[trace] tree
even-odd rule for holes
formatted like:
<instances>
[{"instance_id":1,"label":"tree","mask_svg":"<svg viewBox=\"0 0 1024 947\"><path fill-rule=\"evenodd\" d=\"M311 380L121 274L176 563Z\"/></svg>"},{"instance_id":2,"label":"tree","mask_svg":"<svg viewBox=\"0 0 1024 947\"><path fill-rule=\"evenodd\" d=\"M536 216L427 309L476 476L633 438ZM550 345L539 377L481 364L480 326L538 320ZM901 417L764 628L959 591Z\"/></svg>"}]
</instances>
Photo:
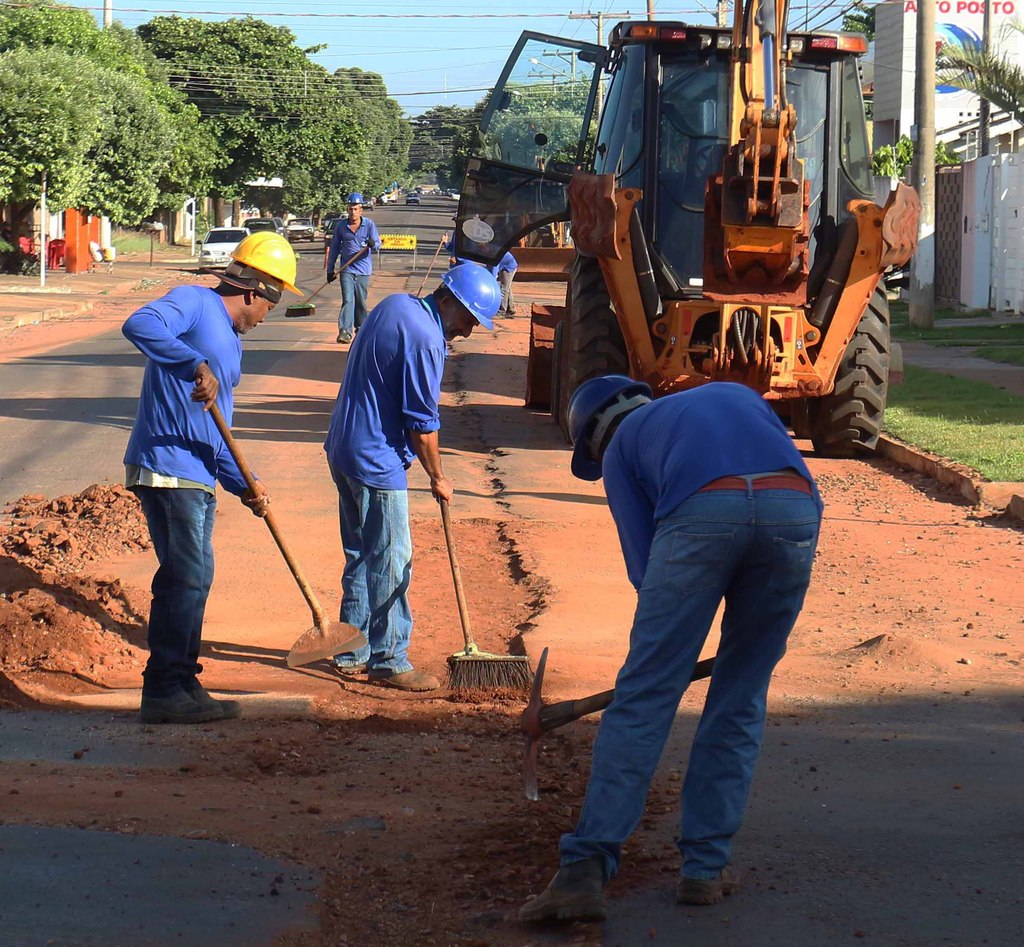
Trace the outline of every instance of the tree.
<instances>
[{"instance_id":1,"label":"tree","mask_svg":"<svg viewBox=\"0 0 1024 947\"><path fill-rule=\"evenodd\" d=\"M46 171L49 194L55 206L79 206L86 196L90 172L87 158L91 143L98 139L103 122L103 96L92 65L57 49L37 50L15 49L0 54L0 127L5 128L0 140L0 201L33 206L41 194L41 174Z\"/></svg>"},{"instance_id":2,"label":"tree","mask_svg":"<svg viewBox=\"0 0 1024 947\"><path fill-rule=\"evenodd\" d=\"M134 34L117 24L101 31L87 10L56 6L49 0L33 0L26 6L0 10L0 59L15 64L29 59L54 65L53 77L66 100L56 112L34 84L15 102L9 94L0 105L0 120L30 125L29 132L19 132L10 148L20 151L24 164L6 162L2 175L10 179L9 199L34 204L38 197L38 164L46 162L51 201L107 214L122 223L135 223L158 206L176 206L186 194L203 192L217 159L215 143L185 99L167 85L163 67ZM59 133L73 126L77 98L92 103L96 110L90 134L80 130L72 148L61 151L52 146L64 139ZM46 128L47 144L40 145L33 132Z\"/></svg>"},{"instance_id":3,"label":"tree","mask_svg":"<svg viewBox=\"0 0 1024 947\"><path fill-rule=\"evenodd\" d=\"M986 99L993 105L1009 113L1017 122L1024 123L1024 69L1006 55L994 50L985 51L980 45L973 43L956 44L946 43L940 49L937 64L938 75L944 83L972 92ZM1004 31L1024 33L1024 21L1009 21L1004 26Z\"/></svg>"},{"instance_id":4,"label":"tree","mask_svg":"<svg viewBox=\"0 0 1024 947\"><path fill-rule=\"evenodd\" d=\"M874 175L887 178L901 178L914 159L915 147L913 142L908 136L902 135L894 147L890 145L881 146L873 153L872 170ZM935 167L945 167L957 165L962 163L961 157L951 150L945 142L937 142L935 150Z\"/></svg>"},{"instance_id":5,"label":"tree","mask_svg":"<svg viewBox=\"0 0 1024 947\"><path fill-rule=\"evenodd\" d=\"M482 115L486 99L472 108L453 106L435 106L412 120L413 138L410 148L409 169L424 175L433 175L442 187L461 187L474 136Z\"/></svg>"},{"instance_id":6,"label":"tree","mask_svg":"<svg viewBox=\"0 0 1024 947\"><path fill-rule=\"evenodd\" d=\"M299 48L291 31L251 17L214 23L169 16L158 17L138 29L140 37L167 69L171 84L182 91L199 111L225 158L214 174L215 190L225 197L241 197L248 182L260 177L282 177L284 189L255 195L266 209L309 212L317 208L342 206L349 190L377 193L405 167L410 133L379 75L344 69L332 75L308 58L309 50Z\"/></svg>"},{"instance_id":7,"label":"tree","mask_svg":"<svg viewBox=\"0 0 1024 947\"><path fill-rule=\"evenodd\" d=\"M875 5L869 5L861 0L852 5L849 11L844 14L842 25L843 31L860 33L865 35L869 42L873 41L875 34Z\"/></svg>"}]
</instances>

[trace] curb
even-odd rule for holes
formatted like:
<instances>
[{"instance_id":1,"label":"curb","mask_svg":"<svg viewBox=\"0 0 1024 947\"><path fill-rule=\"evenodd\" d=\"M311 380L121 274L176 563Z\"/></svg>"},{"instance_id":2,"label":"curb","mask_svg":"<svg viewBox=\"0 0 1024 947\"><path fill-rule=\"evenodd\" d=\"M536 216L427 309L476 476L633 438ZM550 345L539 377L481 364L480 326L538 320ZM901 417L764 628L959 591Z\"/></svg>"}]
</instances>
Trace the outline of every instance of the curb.
<instances>
[{"instance_id":1,"label":"curb","mask_svg":"<svg viewBox=\"0 0 1024 947\"><path fill-rule=\"evenodd\" d=\"M1024 484L997 484L974 478L950 465L949 461L929 454L886 435L881 435L876 446L876 453L907 469L923 474L938 482L952 487L971 504L977 506L988 506L1005 511L1014 519L1024 522Z\"/></svg>"},{"instance_id":2,"label":"curb","mask_svg":"<svg viewBox=\"0 0 1024 947\"><path fill-rule=\"evenodd\" d=\"M51 295L63 297L60 305L37 309L28 307L35 306L42 293L16 292L0 292L0 301L10 298L25 302L27 311L23 314L10 316L0 315L0 329L22 327L59 319L72 318L90 313L96 305L92 298L75 302L67 298L70 296L81 295L111 297L129 295L144 277L139 277L126 280L95 292L78 294L55 292ZM160 283L166 282L168 277L164 276L159 279Z\"/></svg>"},{"instance_id":3,"label":"curb","mask_svg":"<svg viewBox=\"0 0 1024 947\"><path fill-rule=\"evenodd\" d=\"M69 305L30 311L24 315L6 317L0 315L0 328L17 328L49 321L70 318L86 314L92 311L94 307L94 302L86 301Z\"/></svg>"}]
</instances>

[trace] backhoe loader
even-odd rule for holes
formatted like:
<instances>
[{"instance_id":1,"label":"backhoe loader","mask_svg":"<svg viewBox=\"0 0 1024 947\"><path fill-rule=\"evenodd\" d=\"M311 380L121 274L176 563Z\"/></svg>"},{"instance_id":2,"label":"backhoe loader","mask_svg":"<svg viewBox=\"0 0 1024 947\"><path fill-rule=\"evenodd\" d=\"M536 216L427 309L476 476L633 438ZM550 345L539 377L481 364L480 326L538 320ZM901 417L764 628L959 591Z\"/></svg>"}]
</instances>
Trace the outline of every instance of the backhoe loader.
<instances>
[{"instance_id":1,"label":"backhoe loader","mask_svg":"<svg viewBox=\"0 0 1024 947\"><path fill-rule=\"evenodd\" d=\"M767 0L738 0L732 28L657 21L618 23L606 47L529 32L522 34L489 98L463 184L457 220L464 257L491 264L529 232L568 219L575 252L564 306L535 307L531 375L534 402L546 400L562 424L570 392L589 377L619 371L647 381L659 396L720 380L739 381L763 393L798 437L809 437L820 453L841 457L876 446L890 383L902 369L890 340L888 302L880 277L889 266L906 263L916 248L920 203L914 190L901 183L877 204L857 59L867 48L862 34L786 31L786 6ZM545 326L550 340L550 379L537 377Z\"/></svg>"}]
</instances>

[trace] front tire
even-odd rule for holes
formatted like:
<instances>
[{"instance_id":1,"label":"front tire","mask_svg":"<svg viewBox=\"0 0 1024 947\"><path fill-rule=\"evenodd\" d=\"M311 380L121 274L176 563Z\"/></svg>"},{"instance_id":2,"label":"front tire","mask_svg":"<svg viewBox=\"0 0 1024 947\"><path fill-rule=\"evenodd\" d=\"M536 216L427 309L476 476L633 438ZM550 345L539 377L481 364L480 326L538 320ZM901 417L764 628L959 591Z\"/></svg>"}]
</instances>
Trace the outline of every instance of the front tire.
<instances>
[{"instance_id":1,"label":"front tire","mask_svg":"<svg viewBox=\"0 0 1024 947\"><path fill-rule=\"evenodd\" d=\"M881 434L887 398L890 355L890 333L889 306L883 285L879 282L842 359L836 375L834 391L810 405L812 443L819 454L830 457L850 457L861 451L874 449Z\"/></svg>"},{"instance_id":2,"label":"front tire","mask_svg":"<svg viewBox=\"0 0 1024 947\"><path fill-rule=\"evenodd\" d=\"M562 388L559 399L559 414L557 418L563 429L567 431L567 410L569 401L576 388L589 379L610 374L629 374L629 359L624 340L597 258L577 255L572 263L568 341L569 350L566 377L560 380Z\"/></svg>"}]
</instances>

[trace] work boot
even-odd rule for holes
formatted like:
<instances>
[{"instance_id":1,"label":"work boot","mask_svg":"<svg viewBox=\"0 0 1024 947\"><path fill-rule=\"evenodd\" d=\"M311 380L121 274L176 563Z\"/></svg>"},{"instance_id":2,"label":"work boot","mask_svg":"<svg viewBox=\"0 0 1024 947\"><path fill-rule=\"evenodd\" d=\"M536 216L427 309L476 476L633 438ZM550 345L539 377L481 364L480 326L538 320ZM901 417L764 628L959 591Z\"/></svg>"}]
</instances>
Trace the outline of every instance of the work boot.
<instances>
[{"instance_id":1,"label":"work boot","mask_svg":"<svg viewBox=\"0 0 1024 947\"><path fill-rule=\"evenodd\" d=\"M405 672L396 673L385 671L376 671L371 669L368 673L368 680L381 686L390 687L401 690L418 692L435 690L441 686L437 678L427 672L413 669Z\"/></svg>"},{"instance_id":2,"label":"work boot","mask_svg":"<svg viewBox=\"0 0 1024 947\"><path fill-rule=\"evenodd\" d=\"M242 715L242 705L236 700L219 700L212 697L197 680L183 685L186 692L200 707L219 710L221 715L220 719L234 719Z\"/></svg>"},{"instance_id":3,"label":"work boot","mask_svg":"<svg viewBox=\"0 0 1024 947\"><path fill-rule=\"evenodd\" d=\"M603 860L599 855L562 866L542 893L522 906L518 913L518 920L529 923L544 923L562 921L604 921L607 917L606 901L603 892Z\"/></svg>"},{"instance_id":4,"label":"work boot","mask_svg":"<svg viewBox=\"0 0 1024 947\"><path fill-rule=\"evenodd\" d=\"M727 865L722 870L717 878L709 879L700 879L683 876L680 880L677 890L677 902L682 904L695 905L712 905L722 902L726 896L730 896L738 891L740 886L738 875Z\"/></svg>"},{"instance_id":5,"label":"work boot","mask_svg":"<svg viewBox=\"0 0 1024 947\"><path fill-rule=\"evenodd\" d=\"M339 663L333 660L330 665L334 671L344 678L354 677L365 674L368 666L364 663L350 664Z\"/></svg>"},{"instance_id":6,"label":"work boot","mask_svg":"<svg viewBox=\"0 0 1024 947\"><path fill-rule=\"evenodd\" d=\"M342 330L338 335L336 341L339 344L346 344L351 342L353 338L353 332L346 330Z\"/></svg>"},{"instance_id":7,"label":"work boot","mask_svg":"<svg viewBox=\"0 0 1024 947\"><path fill-rule=\"evenodd\" d=\"M220 707L205 707L196 702L189 694L182 690L170 696L164 697L151 697L143 694L140 711L141 722L145 724L194 724L211 722L224 719Z\"/></svg>"}]
</instances>

